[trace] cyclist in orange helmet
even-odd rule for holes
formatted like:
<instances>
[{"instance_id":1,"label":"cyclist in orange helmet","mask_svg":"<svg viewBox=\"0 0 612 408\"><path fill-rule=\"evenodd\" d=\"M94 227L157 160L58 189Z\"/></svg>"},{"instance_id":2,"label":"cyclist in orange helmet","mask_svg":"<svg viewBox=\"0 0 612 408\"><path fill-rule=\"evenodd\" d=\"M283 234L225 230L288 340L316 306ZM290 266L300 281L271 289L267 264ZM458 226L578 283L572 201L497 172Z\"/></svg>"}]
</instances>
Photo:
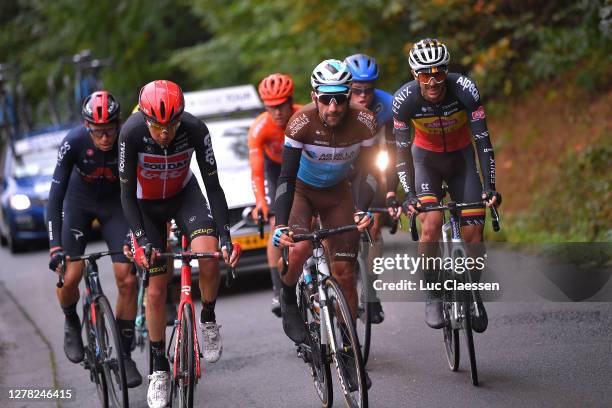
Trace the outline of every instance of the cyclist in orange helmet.
<instances>
[{"instance_id":1,"label":"cyclist in orange helmet","mask_svg":"<svg viewBox=\"0 0 612 408\"><path fill-rule=\"evenodd\" d=\"M256 200L256 205L251 214L255 220L258 216L260 210L265 221L269 221L272 231L274 227L273 205L275 200L277 182L280 171L284 138L284 130L290 118L301 106L293 103L294 82L290 76L284 74L276 73L263 78L258 87L258 91L267 111L258 116L250 128L248 134L249 156L252 174L252 185ZM277 268L277 264L281 252L269 241L267 247L267 255L274 291L271 309L274 314L280 317L280 305L279 301L280 279Z\"/></svg>"}]
</instances>

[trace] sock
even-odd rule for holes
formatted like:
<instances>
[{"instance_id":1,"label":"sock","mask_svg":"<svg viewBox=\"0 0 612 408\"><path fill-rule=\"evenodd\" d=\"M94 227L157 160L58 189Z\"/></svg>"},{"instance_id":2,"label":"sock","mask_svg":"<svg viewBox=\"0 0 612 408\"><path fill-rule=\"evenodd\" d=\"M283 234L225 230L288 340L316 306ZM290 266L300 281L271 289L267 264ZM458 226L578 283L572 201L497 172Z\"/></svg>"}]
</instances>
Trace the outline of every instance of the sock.
<instances>
[{"instance_id":1,"label":"sock","mask_svg":"<svg viewBox=\"0 0 612 408\"><path fill-rule=\"evenodd\" d=\"M296 285L289 286L285 284L285 283L281 281L281 286L283 290L282 293L283 299L287 305L288 304L293 305L297 304L296 287Z\"/></svg>"},{"instance_id":2,"label":"sock","mask_svg":"<svg viewBox=\"0 0 612 408\"><path fill-rule=\"evenodd\" d=\"M207 322L216 322L216 318L214 308L215 310L216 299L211 302L206 301L202 300L202 307L200 320L202 323Z\"/></svg>"},{"instance_id":3,"label":"sock","mask_svg":"<svg viewBox=\"0 0 612 408\"><path fill-rule=\"evenodd\" d=\"M131 348L134 336L134 330L135 322L134 320L130 320L116 319L120 334L123 355L129 357L131 356Z\"/></svg>"},{"instance_id":4,"label":"sock","mask_svg":"<svg viewBox=\"0 0 612 408\"><path fill-rule=\"evenodd\" d=\"M274 294L275 296L279 296L281 285L280 277L279 272L277 267L270 267L270 272Z\"/></svg>"},{"instance_id":5,"label":"sock","mask_svg":"<svg viewBox=\"0 0 612 408\"><path fill-rule=\"evenodd\" d=\"M168 360L165 355L165 339L157 342L151 341L150 344L153 363L153 371L169 371L170 369Z\"/></svg>"},{"instance_id":6,"label":"sock","mask_svg":"<svg viewBox=\"0 0 612 408\"><path fill-rule=\"evenodd\" d=\"M76 310L76 306L78 302L75 302L75 303L67 307L61 306L63 312L67 320L71 323L75 325L79 325L80 327L80 322L78 314Z\"/></svg>"}]
</instances>

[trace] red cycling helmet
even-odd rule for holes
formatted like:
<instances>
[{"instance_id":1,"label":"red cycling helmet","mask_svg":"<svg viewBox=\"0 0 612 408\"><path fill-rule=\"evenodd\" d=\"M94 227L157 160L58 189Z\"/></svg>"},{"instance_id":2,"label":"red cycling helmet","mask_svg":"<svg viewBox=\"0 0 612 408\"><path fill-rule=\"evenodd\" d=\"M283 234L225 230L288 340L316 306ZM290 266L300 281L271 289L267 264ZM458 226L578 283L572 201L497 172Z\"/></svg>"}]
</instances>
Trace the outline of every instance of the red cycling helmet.
<instances>
[{"instance_id":1,"label":"red cycling helmet","mask_svg":"<svg viewBox=\"0 0 612 408\"><path fill-rule=\"evenodd\" d=\"M86 98L82 106L82 115L85 121L95 124L106 124L114 121L118 121L120 116L120 106L116 99L111 94L106 91L96 91Z\"/></svg>"},{"instance_id":2,"label":"red cycling helmet","mask_svg":"<svg viewBox=\"0 0 612 408\"><path fill-rule=\"evenodd\" d=\"M180 117L184 110L184 97L181 88L173 82L166 80L156 80L145 85L140 91L138 109L144 114L146 118L156 123L164 125L173 122Z\"/></svg>"},{"instance_id":3,"label":"red cycling helmet","mask_svg":"<svg viewBox=\"0 0 612 408\"><path fill-rule=\"evenodd\" d=\"M293 96L294 87L294 83L291 77L285 74L275 73L264 78L260 83L258 89L259 94L265 105L272 106L282 104L288 99Z\"/></svg>"}]
</instances>

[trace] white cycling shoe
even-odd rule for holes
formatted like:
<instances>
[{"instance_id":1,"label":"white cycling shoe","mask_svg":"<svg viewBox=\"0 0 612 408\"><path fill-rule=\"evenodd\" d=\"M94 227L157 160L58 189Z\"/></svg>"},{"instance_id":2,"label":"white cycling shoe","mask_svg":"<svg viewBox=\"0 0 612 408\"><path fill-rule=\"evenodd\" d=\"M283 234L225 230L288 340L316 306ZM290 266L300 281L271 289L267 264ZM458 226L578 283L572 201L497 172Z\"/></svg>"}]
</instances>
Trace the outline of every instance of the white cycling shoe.
<instances>
[{"instance_id":1,"label":"white cycling shoe","mask_svg":"<svg viewBox=\"0 0 612 408\"><path fill-rule=\"evenodd\" d=\"M154 371L153 374L149 375L149 383L147 395L147 401L149 408L163 408L167 406L168 402L170 383L170 373L165 371Z\"/></svg>"},{"instance_id":2,"label":"white cycling shoe","mask_svg":"<svg viewBox=\"0 0 612 408\"><path fill-rule=\"evenodd\" d=\"M209 363L216 363L220 358L223 350L220 333L219 329L223 326L217 324L214 322L200 322L201 330L202 330L204 346L203 348L205 361Z\"/></svg>"}]
</instances>

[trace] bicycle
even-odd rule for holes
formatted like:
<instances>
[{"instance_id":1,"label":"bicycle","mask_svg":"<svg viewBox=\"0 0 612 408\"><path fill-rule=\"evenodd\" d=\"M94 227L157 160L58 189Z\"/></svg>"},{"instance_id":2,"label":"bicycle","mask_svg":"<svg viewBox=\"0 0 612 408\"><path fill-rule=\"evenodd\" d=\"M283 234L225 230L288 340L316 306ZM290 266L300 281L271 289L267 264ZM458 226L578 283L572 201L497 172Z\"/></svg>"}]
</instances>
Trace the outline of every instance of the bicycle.
<instances>
[{"instance_id":1,"label":"bicycle","mask_svg":"<svg viewBox=\"0 0 612 408\"><path fill-rule=\"evenodd\" d=\"M85 335L86 343L84 348L85 356L82 366L90 372L90 379L96 386L98 397L103 407L129 407L128 395L123 358L123 353L119 332L113 312L109 302L103 292L99 278L97 260L103 257L123 253L104 251L69 258L71 262L83 260L86 264L84 269L85 295L82 300L83 306L83 316L82 325ZM57 284L58 288L63 288L65 268L64 264Z\"/></svg>"},{"instance_id":2,"label":"bicycle","mask_svg":"<svg viewBox=\"0 0 612 408\"><path fill-rule=\"evenodd\" d=\"M472 325L472 319L480 317L474 290L467 291L463 290L451 290L443 289L442 304L444 319L446 323L443 329L443 338L447 360L450 369L455 372L458 370L460 358L459 337L459 330L463 331L469 355L471 377L474 387L479 385ZM444 211L449 211L450 216L447 222L445 214L444 215L440 245L442 259L451 259L466 258L467 253L464 247L460 232L460 214L462 209L477 208L482 208L484 202L462 203L449 202L445 205L441 203L439 205L425 208L418 208L417 212ZM462 283L472 283L470 273L460 273L452 269L443 269L441 282L452 280ZM500 228L498 212L495 207L490 207L494 232L498 232ZM419 240L414 213L410 217L410 229L413 241Z\"/></svg>"},{"instance_id":3,"label":"bicycle","mask_svg":"<svg viewBox=\"0 0 612 408\"><path fill-rule=\"evenodd\" d=\"M361 236L357 261L356 275L358 302L358 310L355 322L356 329L360 342L364 366L367 365L369 355L371 340L371 325L372 327L371 315L372 311L370 306L373 294L372 291L372 280L368 273L369 268L368 263L369 246L373 245L367 234L363 233ZM368 211L372 213L377 213L388 214L387 208L377 207L371 207ZM390 234L396 234L400 219L392 220Z\"/></svg>"},{"instance_id":4,"label":"bicycle","mask_svg":"<svg viewBox=\"0 0 612 408\"><path fill-rule=\"evenodd\" d=\"M177 319L174 325L166 353L171 365L171 381L170 404L174 394L178 399L179 407L193 407L193 399L195 387L201 376L201 365L200 360L203 356L200 350L195 322L195 308L191 295L191 268L190 261L203 258L223 259L223 252L189 252L187 237L181 233L181 252L156 252L154 256L163 258L180 259L182 263L181 268L181 292ZM226 286L230 287L236 275L235 268L228 267L226 275ZM233 242L234 250L240 252L241 248L239 244ZM176 334L176 340L173 346L172 343ZM175 234L180 235L176 229Z\"/></svg>"},{"instance_id":5,"label":"bicycle","mask_svg":"<svg viewBox=\"0 0 612 408\"><path fill-rule=\"evenodd\" d=\"M336 371L347 406L364 408L368 406L368 396L365 371L358 339L348 305L341 288L337 282L331 275L322 244L323 240L329 236L355 230L358 227L354 224L331 229L318 229L309 234L293 234L293 242L310 241L313 245L313 255L304 263L303 272L296 287L298 304L302 314L307 335L304 343L296 345L298 357L302 358L310 367L315 388L324 408L331 407L333 402L333 387L331 381L330 361L334 362ZM356 384L351 384L349 369L350 364L354 366L356 377ZM284 270L287 265L287 248L283 252Z\"/></svg>"}]
</instances>

